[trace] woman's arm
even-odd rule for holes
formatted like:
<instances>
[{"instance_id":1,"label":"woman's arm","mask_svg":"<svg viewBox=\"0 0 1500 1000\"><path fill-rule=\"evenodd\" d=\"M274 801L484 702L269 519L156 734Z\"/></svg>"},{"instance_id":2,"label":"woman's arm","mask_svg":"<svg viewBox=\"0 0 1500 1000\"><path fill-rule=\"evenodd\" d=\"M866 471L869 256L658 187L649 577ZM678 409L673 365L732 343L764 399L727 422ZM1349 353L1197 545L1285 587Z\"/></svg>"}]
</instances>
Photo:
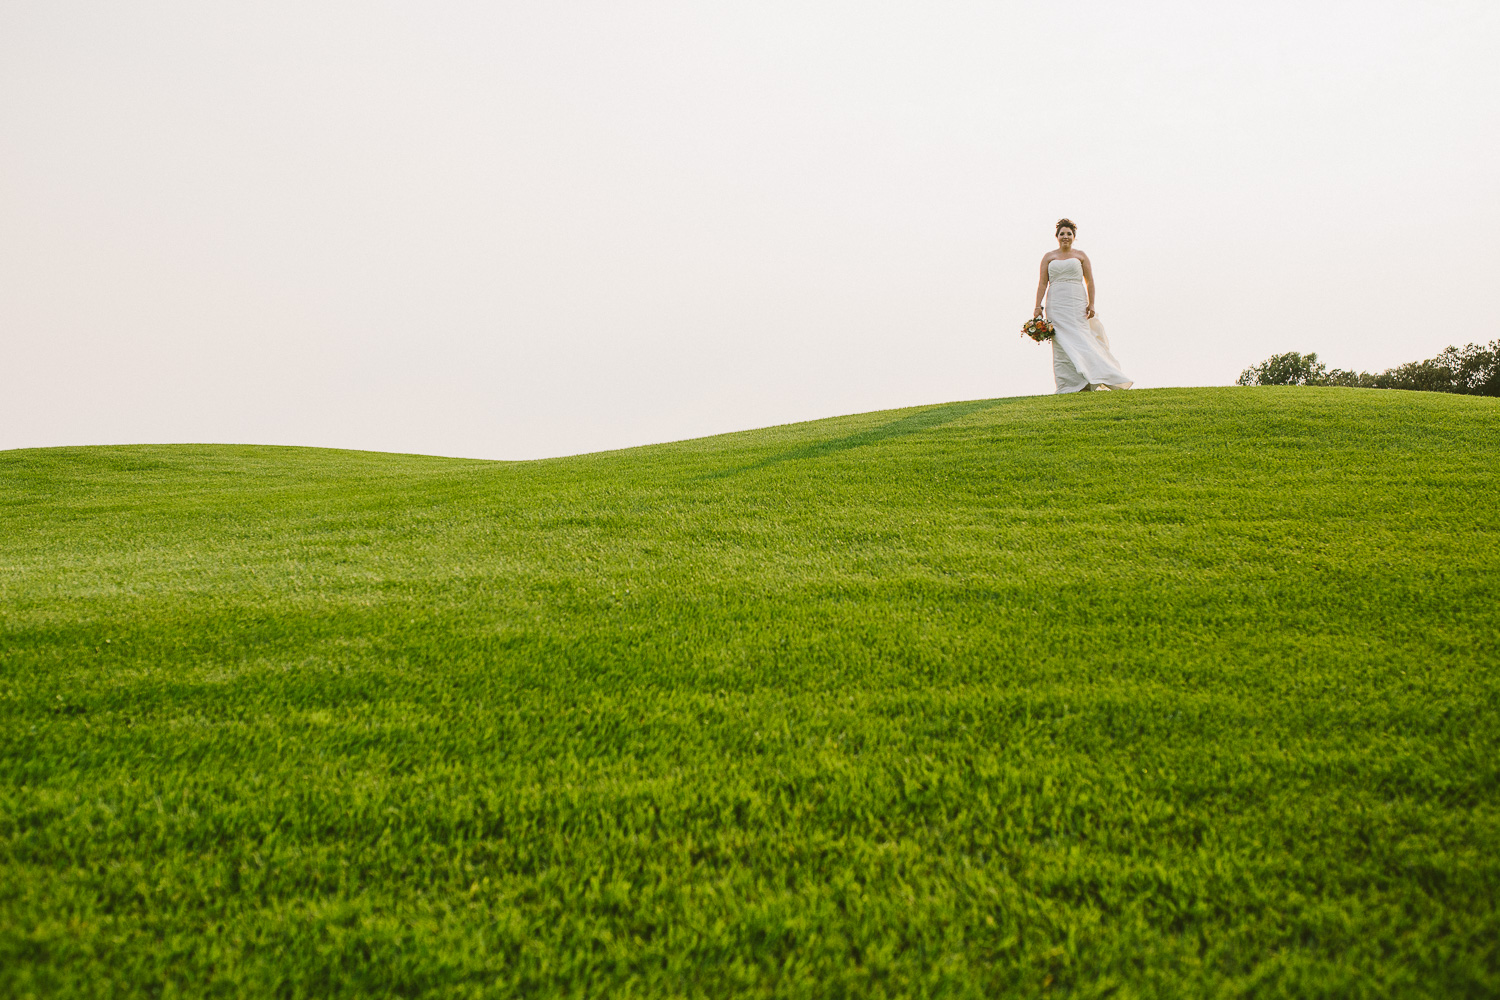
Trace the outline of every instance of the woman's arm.
<instances>
[{"instance_id":1,"label":"woman's arm","mask_svg":"<svg viewBox=\"0 0 1500 1000\"><path fill-rule=\"evenodd\" d=\"M1042 301L1049 282L1048 266L1049 262L1048 256L1044 256L1041 263L1039 283L1037 288L1034 312L1034 317L1041 317L1043 313Z\"/></svg>"},{"instance_id":2,"label":"woman's arm","mask_svg":"<svg viewBox=\"0 0 1500 1000\"><path fill-rule=\"evenodd\" d=\"M1092 274L1091 263L1086 254L1080 253L1083 273L1086 285L1088 301L1085 314L1086 318L1093 318L1095 314L1094 304L1095 300L1095 286Z\"/></svg>"}]
</instances>

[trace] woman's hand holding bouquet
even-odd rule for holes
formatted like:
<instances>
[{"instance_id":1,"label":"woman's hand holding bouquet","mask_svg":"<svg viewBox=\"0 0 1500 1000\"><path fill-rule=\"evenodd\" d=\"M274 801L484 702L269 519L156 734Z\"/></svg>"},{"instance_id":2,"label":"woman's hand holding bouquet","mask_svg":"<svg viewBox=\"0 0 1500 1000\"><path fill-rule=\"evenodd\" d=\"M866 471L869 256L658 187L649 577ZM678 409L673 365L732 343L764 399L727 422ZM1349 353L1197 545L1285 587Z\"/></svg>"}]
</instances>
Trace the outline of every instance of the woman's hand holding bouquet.
<instances>
[{"instance_id":1,"label":"woman's hand holding bouquet","mask_svg":"<svg viewBox=\"0 0 1500 1000\"><path fill-rule=\"evenodd\" d=\"M1038 343L1052 338L1055 332L1055 328L1051 322L1039 316L1027 321L1022 328L1022 334L1029 337Z\"/></svg>"}]
</instances>

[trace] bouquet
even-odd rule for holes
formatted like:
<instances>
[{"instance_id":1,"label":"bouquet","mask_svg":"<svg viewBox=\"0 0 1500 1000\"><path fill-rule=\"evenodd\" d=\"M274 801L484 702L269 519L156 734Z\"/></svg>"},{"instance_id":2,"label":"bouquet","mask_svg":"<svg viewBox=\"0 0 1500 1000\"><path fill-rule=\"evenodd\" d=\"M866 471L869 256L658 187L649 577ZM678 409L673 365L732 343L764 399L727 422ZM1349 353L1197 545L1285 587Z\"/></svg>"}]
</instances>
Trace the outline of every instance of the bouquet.
<instances>
[{"instance_id":1,"label":"bouquet","mask_svg":"<svg viewBox=\"0 0 1500 1000\"><path fill-rule=\"evenodd\" d=\"M1037 317L1029 320L1022 326L1022 333L1039 343L1052 338L1055 332L1054 324L1044 318Z\"/></svg>"}]
</instances>

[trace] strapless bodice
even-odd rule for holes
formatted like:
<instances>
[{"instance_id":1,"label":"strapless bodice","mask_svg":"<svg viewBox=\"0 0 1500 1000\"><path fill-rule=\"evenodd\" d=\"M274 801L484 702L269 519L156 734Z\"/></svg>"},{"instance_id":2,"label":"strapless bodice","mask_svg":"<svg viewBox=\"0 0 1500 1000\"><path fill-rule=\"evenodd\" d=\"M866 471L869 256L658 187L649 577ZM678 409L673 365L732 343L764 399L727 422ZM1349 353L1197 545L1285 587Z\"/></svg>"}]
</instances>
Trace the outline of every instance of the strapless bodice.
<instances>
[{"instance_id":1,"label":"strapless bodice","mask_svg":"<svg viewBox=\"0 0 1500 1000\"><path fill-rule=\"evenodd\" d=\"M1083 282L1083 273L1081 261L1074 258L1063 259L1050 261L1048 265L1048 277L1050 282L1059 282L1066 281Z\"/></svg>"}]
</instances>

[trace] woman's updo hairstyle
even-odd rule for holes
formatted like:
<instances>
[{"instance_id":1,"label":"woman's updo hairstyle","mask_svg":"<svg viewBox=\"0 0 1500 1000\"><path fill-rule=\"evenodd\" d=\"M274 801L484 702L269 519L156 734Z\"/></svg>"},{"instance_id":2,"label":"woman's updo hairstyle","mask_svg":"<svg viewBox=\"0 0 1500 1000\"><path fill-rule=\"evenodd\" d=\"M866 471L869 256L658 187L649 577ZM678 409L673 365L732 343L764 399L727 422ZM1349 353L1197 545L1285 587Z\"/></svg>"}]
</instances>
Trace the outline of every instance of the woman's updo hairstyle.
<instances>
[{"instance_id":1,"label":"woman's updo hairstyle","mask_svg":"<svg viewBox=\"0 0 1500 1000\"><path fill-rule=\"evenodd\" d=\"M1062 228L1067 228L1073 231L1074 235L1076 236L1078 229L1077 225L1071 220L1067 218L1061 218L1056 224L1055 231L1055 235L1060 232Z\"/></svg>"}]
</instances>

